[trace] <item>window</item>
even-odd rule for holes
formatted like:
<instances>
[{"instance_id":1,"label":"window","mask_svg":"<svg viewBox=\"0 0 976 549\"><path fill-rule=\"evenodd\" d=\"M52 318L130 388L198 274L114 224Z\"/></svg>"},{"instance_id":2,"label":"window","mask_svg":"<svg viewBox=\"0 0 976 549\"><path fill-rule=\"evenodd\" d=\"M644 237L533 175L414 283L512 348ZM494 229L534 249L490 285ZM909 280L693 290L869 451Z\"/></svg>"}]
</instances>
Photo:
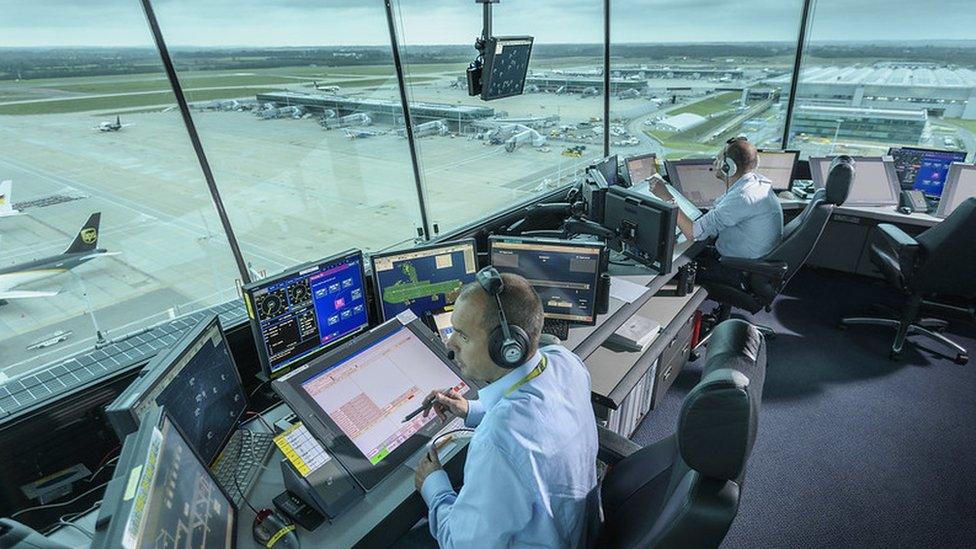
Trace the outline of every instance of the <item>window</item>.
<instances>
[{"instance_id":1,"label":"window","mask_svg":"<svg viewBox=\"0 0 976 549\"><path fill-rule=\"evenodd\" d=\"M97 339L116 340L143 327L236 298L235 279L240 278L194 155L138 2L102 1L94 11L85 3L0 3L0 117L0 181L12 181L0 191L0 213L18 209L22 214L0 218L0 383L93 346Z\"/></svg>"},{"instance_id":2,"label":"window","mask_svg":"<svg viewBox=\"0 0 976 549\"><path fill-rule=\"evenodd\" d=\"M223 1L205 0L191 3L158 2L157 13L217 184L246 261L255 279L353 247L377 250L416 239L420 219L418 200L407 144L397 131L400 106L386 22L382 2L300 3L278 0L230 5Z\"/></svg>"},{"instance_id":3,"label":"window","mask_svg":"<svg viewBox=\"0 0 976 549\"><path fill-rule=\"evenodd\" d=\"M532 35L535 39L524 95L487 102L467 94L465 68L478 55L473 46L483 27L482 7L478 4L451 0L434 0L422 3L399 1L394 3L399 40L409 87L409 99L415 124L417 146L430 218L444 232L576 180L584 167L602 155L602 81L603 5L601 0L574 3L570 10L564 3L515 1L494 5L493 34L497 36Z\"/></svg>"},{"instance_id":4,"label":"window","mask_svg":"<svg viewBox=\"0 0 976 549\"><path fill-rule=\"evenodd\" d=\"M730 137L746 136L759 147L780 148L803 2L798 0L780 2L762 2L747 8L733 3L662 1L644 3L612 2L611 96L612 150L624 156L654 152L659 159L714 155ZM776 83L785 78L786 89Z\"/></svg>"},{"instance_id":5,"label":"window","mask_svg":"<svg viewBox=\"0 0 976 549\"><path fill-rule=\"evenodd\" d=\"M971 2L963 0L940 0L923 4L905 0L850 2L835 0L814 0L790 133L791 146L801 148L804 157L839 154L866 155L884 155L890 146L917 146L941 149L972 151L976 143L976 61L971 44L962 42L971 38L976 19ZM789 80L781 78L776 82L780 89L789 88Z\"/></svg>"}]
</instances>

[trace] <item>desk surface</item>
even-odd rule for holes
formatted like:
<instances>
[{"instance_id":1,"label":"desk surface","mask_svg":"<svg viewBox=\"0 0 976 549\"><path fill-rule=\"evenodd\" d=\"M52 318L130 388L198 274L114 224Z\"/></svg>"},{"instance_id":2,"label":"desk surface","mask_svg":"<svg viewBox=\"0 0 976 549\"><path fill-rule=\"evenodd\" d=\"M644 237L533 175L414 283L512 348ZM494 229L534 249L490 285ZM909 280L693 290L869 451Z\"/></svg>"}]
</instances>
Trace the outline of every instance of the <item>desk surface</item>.
<instances>
[{"instance_id":1,"label":"desk surface","mask_svg":"<svg viewBox=\"0 0 976 549\"><path fill-rule=\"evenodd\" d=\"M564 345L581 357L590 369L593 382L594 398L608 399L626 383L625 379L638 361L645 358L653 349L645 353L629 353L628 359L616 361L611 369L604 367L610 357L601 344L628 319L640 310L650 314L664 326L680 310L689 304L695 294L682 298L662 298L651 303L651 299L702 246L692 242L684 242L676 246L673 270L665 275L654 274L642 267L614 266L610 274L649 288L644 294L630 303L612 297L607 315L600 315L597 325L572 328ZM426 507L414 486L414 470L404 464L371 491L358 503L333 522L327 522L313 532L298 530L303 547L333 548L387 544L396 539L425 514ZM260 508L272 507L272 499L284 490L280 465L281 455L275 450L248 498L254 506ZM239 512L237 544L241 548L260 547L250 535L254 513L245 506ZM454 480L459 479L463 463L463 446L457 445L446 457L443 464ZM63 528L50 535L54 539L75 546L86 546L88 540L70 528ZM266 418L271 424L290 413L286 406L279 405L265 413ZM97 515L97 510L78 520L90 529ZM412 466L418 461L425 449L421 449L406 462ZM260 422L251 421L246 428L265 429Z\"/></svg>"}]
</instances>

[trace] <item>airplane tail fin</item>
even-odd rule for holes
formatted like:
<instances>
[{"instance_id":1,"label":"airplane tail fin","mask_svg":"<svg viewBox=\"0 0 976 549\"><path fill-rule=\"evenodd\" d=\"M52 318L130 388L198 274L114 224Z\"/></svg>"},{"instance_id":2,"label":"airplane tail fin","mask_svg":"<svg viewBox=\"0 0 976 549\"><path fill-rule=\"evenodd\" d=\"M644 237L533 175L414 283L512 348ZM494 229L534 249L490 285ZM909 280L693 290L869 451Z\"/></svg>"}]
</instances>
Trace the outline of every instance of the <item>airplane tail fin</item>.
<instances>
[{"instance_id":1,"label":"airplane tail fin","mask_svg":"<svg viewBox=\"0 0 976 549\"><path fill-rule=\"evenodd\" d=\"M87 221L79 231L75 239L65 252L65 254L91 251L96 249L97 244L100 219L100 212L96 212L91 215Z\"/></svg>"},{"instance_id":2,"label":"airplane tail fin","mask_svg":"<svg viewBox=\"0 0 976 549\"><path fill-rule=\"evenodd\" d=\"M0 213L12 211L12 200L11 196L12 182L11 180L0 181Z\"/></svg>"}]
</instances>

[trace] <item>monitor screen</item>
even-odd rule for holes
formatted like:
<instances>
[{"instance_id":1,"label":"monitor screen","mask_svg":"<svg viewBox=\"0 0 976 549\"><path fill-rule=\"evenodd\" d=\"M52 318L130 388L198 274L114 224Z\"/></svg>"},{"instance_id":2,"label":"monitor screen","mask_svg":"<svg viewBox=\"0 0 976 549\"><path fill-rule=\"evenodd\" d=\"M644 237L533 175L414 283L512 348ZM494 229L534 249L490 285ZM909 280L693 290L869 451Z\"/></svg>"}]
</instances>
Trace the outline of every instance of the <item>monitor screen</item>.
<instances>
[{"instance_id":1,"label":"monitor screen","mask_svg":"<svg viewBox=\"0 0 976 549\"><path fill-rule=\"evenodd\" d=\"M481 98L486 101L518 95L523 93L527 73L530 60L533 41L533 37L495 37L489 38L485 51L485 62L483 72Z\"/></svg>"},{"instance_id":2,"label":"monitor screen","mask_svg":"<svg viewBox=\"0 0 976 549\"><path fill-rule=\"evenodd\" d=\"M936 215L942 218L947 217L965 200L972 197L976 197L976 165L955 163L950 168L945 187Z\"/></svg>"},{"instance_id":3,"label":"monitor screen","mask_svg":"<svg viewBox=\"0 0 976 549\"><path fill-rule=\"evenodd\" d=\"M120 440L137 429L142 418L156 406L165 406L192 445L208 464L213 461L236 428L238 421L246 406L246 398L238 370L216 316L209 316L201 321L168 350L159 355L147 365L140 377L135 381L106 408L106 413Z\"/></svg>"},{"instance_id":4,"label":"monitor screen","mask_svg":"<svg viewBox=\"0 0 976 549\"><path fill-rule=\"evenodd\" d=\"M604 255L604 245L591 242L573 242L552 240L492 237L490 241L491 264L500 272L517 274L526 278L540 296L546 318L564 320L585 324L594 324L596 319L595 307Z\"/></svg>"},{"instance_id":5,"label":"monitor screen","mask_svg":"<svg viewBox=\"0 0 976 549\"><path fill-rule=\"evenodd\" d=\"M792 181L792 177L799 153L798 151L780 151L760 150L758 153L758 165L756 171L761 175L771 180L771 185L774 190L784 190L789 189Z\"/></svg>"},{"instance_id":6,"label":"monitor screen","mask_svg":"<svg viewBox=\"0 0 976 549\"><path fill-rule=\"evenodd\" d=\"M618 168L618 158L616 155L612 155L605 158L593 165L603 177L609 186L619 185Z\"/></svg>"},{"instance_id":7,"label":"monitor screen","mask_svg":"<svg viewBox=\"0 0 976 549\"><path fill-rule=\"evenodd\" d=\"M474 239L461 241L390 253L373 255L371 259L373 273L384 319L389 319L408 309L420 317L428 312L437 312L454 303L463 285L474 281L477 270L476 251Z\"/></svg>"},{"instance_id":8,"label":"monitor screen","mask_svg":"<svg viewBox=\"0 0 976 549\"><path fill-rule=\"evenodd\" d=\"M404 417L421 405L424 398L434 388L453 388L464 394L468 386L453 372L431 356L429 350L411 330L401 326L401 328L302 382L301 387L321 409L338 425L359 451L371 464L376 465L427 424L436 418L436 414L417 414L411 421L403 422Z\"/></svg>"},{"instance_id":9,"label":"monitor screen","mask_svg":"<svg viewBox=\"0 0 976 549\"><path fill-rule=\"evenodd\" d=\"M230 548L234 546L236 513L231 501L219 486L170 418L158 407L137 434L127 438L110 490L105 496L92 547L131 548L154 547L205 548Z\"/></svg>"},{"instance_id":10,"label":"monitor screen","mask_svg":"<svg viewBox=\"0 0 976 549\"><path fill-rule=\"evenodd\" d=\"M656 154L652 154L630 157L625 162L626 167L629 178L632 185L636 185L645 180L658 173Z\"/></svg>"},{"instance_id":11,"label":"monitor screen","mask_svg":"<svg viewBox=\"0 0 976 549\"><path fill-rule=\"evenodd\" d=\"M245 300L265 372L272 376L279 375L286 369L300 364L328 348L368 327L369 321L365 292L363 260L361 251L355 250L315 263L306 265L278 276L263 280L245 287Z\"/></svg>"},{"instance_id":12,"label":"monitor screen","mask_svg":"<svg viewBox=\"0 0 976 549\"><path fill-rule=\"evenodd\" d=\"M937 197L941 196L950 165L955 162L964 162L966 158L966 151L948 151L908 147L894 147L889 150L889 154L893 159L898 180L901 188L919 190L928 196Z\"/></svg>"},{"instance_id":13,"label":"monitor screen","mask_svg":"<svg viewBox=\"0 0 976 549\"><path fill-rule=\"evenodd\" d=\"M855 177L844 205L857 206L890 206L898 204L899 189L893 161L890 157L866 157L859 156L853 157L856 163L855 170ZM825 188L827 178L831 162L834 157L811 157L809 161L812 177L816 188Z\"/></svg>"},{"instance_id":14,"label":"monitor screen","mask_svg":"<svg viewBox=\"0 0 976 549\"><path fill-rule=\"evenodd\" d=\"M711 208L717 199L724 195L726 188L724 183L714 175L714 159L684 159L686 160L666 161L666 168L673 186L697 207L702 208Z\"/></svg>"}]
</instances>

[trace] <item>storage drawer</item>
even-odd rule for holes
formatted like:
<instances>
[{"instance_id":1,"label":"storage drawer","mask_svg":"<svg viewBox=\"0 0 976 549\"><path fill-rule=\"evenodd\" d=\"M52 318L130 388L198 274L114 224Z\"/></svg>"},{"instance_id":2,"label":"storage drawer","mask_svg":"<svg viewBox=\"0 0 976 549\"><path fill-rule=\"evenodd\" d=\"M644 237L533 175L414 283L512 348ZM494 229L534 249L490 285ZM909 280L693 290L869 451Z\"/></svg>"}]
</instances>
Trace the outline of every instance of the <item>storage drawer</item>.
<instances>
[{"instance_id":1,"label":"storage drawer","mask_svg":"<svg viewBox=\"0 0 976 549\"><path fill-rule=\"evenodd\" d=\"M694 316L692 316L668 345L662 354L657 369L651 408L656 409L659 403L676 378L687 361L691 351L691 340Z\"/></svg>"}]
</instances>

